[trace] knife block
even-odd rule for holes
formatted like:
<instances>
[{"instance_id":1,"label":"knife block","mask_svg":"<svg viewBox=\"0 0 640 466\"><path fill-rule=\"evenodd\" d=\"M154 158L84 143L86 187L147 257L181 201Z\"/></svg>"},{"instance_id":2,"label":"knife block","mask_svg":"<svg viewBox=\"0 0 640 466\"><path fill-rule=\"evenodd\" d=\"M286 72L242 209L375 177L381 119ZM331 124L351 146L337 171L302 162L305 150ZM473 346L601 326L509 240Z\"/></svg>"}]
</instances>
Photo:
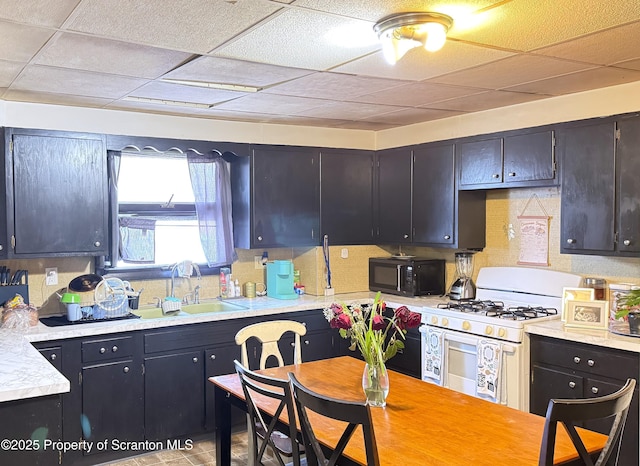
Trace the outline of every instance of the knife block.
<instances>
[{"instance_id":1,"label":"knife block","mask_svg":"<svg viewBox=\"0 0 640 466\"><path fill-rule=\"evenodd\" d=\"M24 302L28 304L29 302L29 294L28 285L11 285L7 286L0 286L0 306L4 305L4 303L14 298L16 294L20 294L24 298Z\"/></svg>"}]
</instances>

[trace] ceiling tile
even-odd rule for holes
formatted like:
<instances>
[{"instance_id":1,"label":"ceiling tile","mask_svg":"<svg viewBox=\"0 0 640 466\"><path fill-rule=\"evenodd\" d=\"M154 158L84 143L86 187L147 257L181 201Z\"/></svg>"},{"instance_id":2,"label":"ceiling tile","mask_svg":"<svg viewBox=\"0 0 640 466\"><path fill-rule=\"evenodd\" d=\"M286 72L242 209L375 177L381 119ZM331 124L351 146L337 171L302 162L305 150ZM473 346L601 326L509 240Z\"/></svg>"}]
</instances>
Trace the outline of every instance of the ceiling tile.
<instances>
[{"instance_id":1,"label":"ceiling tile","mask_svg":"<svg viewBox=\"0 0 640 466\"><path fill-rule=\"evenodd\" d=\"M248 95L232 101L220 104L216 108L223 110L243 111L270 114L283 114L285 115L298 114L305 110L307 110L325 105L328 101L291 96L272 95L263 93L257 93Z\"/></svg>"},{"instance_id":2,"label":"ceiling tile","mask_svg":"<svg viewBox=\"0 0 640 466\"><path fill-rule=\"evenodd\" d=\"M206 109L202 109L190 107L178 106L162 104L158 103L126 101L118 101L110 104L105 107L106 108L117 110L123 110L168 115L184 116L193 117L200 117Z\"/></svg>"},{"instance_id":3,"label":"ceiling tile","mask_svg":"<svg viewBox=\"0 0 640 466\"><path fill-rule=\"evenodd\" d=\"M472 112L486 110L492 108L507 106L542 99L548 96L515 92L501 91L490 91L461 98L447 100L428 105L432 109L443 109L466 112Z\"/></svg>"},{"instance_id":4,"label":"ceiling tile","mask_svg":"<svg viewBox=\"0 0 640 466\"><path fill-rule=\"evenodd\" d=\"M349 129L356 130L379 131L387 129L392 128L397 125L385 124L387 123L372 122L364 120L360 120L358 121L347 121L333 125L331 126L334 128Z\"/></svg>"},{"instance_id":5,"label":"ceiling tile","mask_svg":"<svg viewBox=\"0 0 640 466\"><path fill-rule=\"evenodd\" d=\"M433 53L428 52L420 47L411 50L398 62L394 65L390 65L385 61L381 52L369 55L333 69L332 71L381 77L393 79L414 80L422 80L470 67L512 56L513 53L448 40L440 51Z\"/></svg>"},{"instance_id":6,"label":"ceiling tile","mask_svg":"<svg viewBox=\"0 0 640 466\"><path fill-rule=\"evenodd\" d=\"M457 86L451 86L425 82L414 82L389 89L376 92L351 99L357 102L371 103L411 107L416 107L438 101L480 93L483 90Z\"/></svg>"},{"instance_id":7,"label":"ceiling tile","mask_svg":"<svg viewBox=\"0 0 640 466\"><path fill-rule=\"evenodd\" d=\"M146 82L141 79L94 73L34 65L29 65L19 76L12 87L17 90L34 91L85 96L89 96L114 99L123 97Z\"/></svg>"},{"instance_id":8,"label":"ceiling tile","mask_svg":"<svg viewBox=\"0 0 640 466\"><path fill-rule=\"evenodd\" d=\"M277 11L280 7L270 3L258 0L244 0L233 3L221 1L201 0L191 0L187 5L181 0L134 0L83 0L69 26L70 30L97 34L107 37L204 54Z\"/></svg>"},{"instance_id":9,"label":"ceiling tile","mask_svg":"<svg viewBox=\"0 0 640 466\"><path fill-rule=\"evenodd\" d=\"M631 60L617 63L613 66L620 68L630 69L635 70L639 70L640 72L640 59L634 59L636 60Z\"/></svg>"},{"instance_id":10,"label":"ceiling tile","mask_svg":"<svg viewBox=\"0 0 640 466\"><path fill-rule=\"evenodd\" d=\"M352 20L313 11L294 9L289 9L241 36L236 40L215 50L214 55L258 62L265 62L283 66L321 70L328 69L378 49L379 45L370 23L356 20ZM362 42L358 43L351 41L351 34L361 35Z\"/></svg>"},{"instance_id":11,"label":"ceiling tile","mask_svg":"<svg viewBox=\"0 0 640 466\"><path fill-rule=\"evenodd\" d=\"M508 88L508 90L523 92L528 92L552 95L560 95L578 92L621 84L640 80L640 71L626 70L608 67L602 67L594 69L549 79L542 80Z\"/></svg>"},{"instance_id":12,"label":"ceiling tile","mask_svg":"<svg viewBox=\"0 0 640 466\"><path fill-rule=\"evenodd\" d=\"M640 19L640 2L633 0L604 1L600 0L582 0L578 3L574 0L556 0L552 1L520 1L498 2L499 6L482 14L482 24L475 28L464 30L455 29L450 32L450 37L512 50L529 51L568 40L575 37L591 33Z\"/></svg>"},{"instance_id":13,"label":"ceiling tile","mask_svg":"<svg viewBox=\"0 0 640 466\"><path fill-rule=\"evenodd\" d=\"M12 82L16 77L25 65L23 63L19 63L1 60L0 61L0 87L9 87Z\"/></svg>"},{"instance_id":14,"label":"ceiling tile","mask_svg":"<svg viewBox=\"0 0 640 466\"><path fill-rule=\"evenodd\" d=\"M405 83L402 81L382 79L370 77L324 72L326 73L316 73L299 78L280 85L265 89L265 93L329 99L338 101L355 98L361 95L386 89L395 88Z\"/></svg>"},{"instance_id":15,"label":"ceiling tile","mask_svg":"<svg viewBox=\"0 0 640 466\"><path fill-rule=\"evenodd\" d=\"M154 79L174 68L191 56L187 53L111 40L83 35L66 33L56 35L36 58L36 64L91 71Z\"/></svg>"},{"instance_id":16,"label":"ceiling tile","mask_svg":"<svg viewBox=\"0 0 640 466\"><path fill-rule=\"evenodd\" d=\"M81 0L57 0L43 4L42 0L0 0L0 18L14 21L29 24L53 27L60 27L68 16Z\"/></svg>"},{"instance_id":17,"label":"ceiling tile","mask_svg":"<svg viewBox=\"0 0 640 466\"><path fill-rule=\"evenodd\" d=\"M163 78L244 85L262 87L268 86L303 76L312 72L312 71L230 59L204 56L196 59L166 74Z\"/></svg>"},{"instance_id":18,"label":"ceiling tile","mask_svg":"<svg viewBox=\"0 0 640 466\"><path fill-rule=\"evenodd\" d=\"M388 124L394 126L401 126L450 117L465 113L465 112L445 110L426 109L414 108L410 108L408 109L403 109L372 117L365 119L365 121L373 121Z\"/></svg>"},{"instance_id":19,"label":"ceiling tile","mask_svg":"<svg viewBox=\"0 0 640 466\"><path fill-rule=\"evenodd\" d=\"M579 71L595 67L592 65L584 64L551 58L532 55L518 55L498 61L431 79L429 82L462 86L473 86L486 89L500 89L506 87Z\"/></svg>"},{"instance_id":20,"label":"ceiling tile","mask_svg":"<svg viewBox=\"0 0 640 466\"><path fill-rule=\"evenodd\" d=\"M58 94L39 92L15 90L11 89L4 96L5 100L13 101L39 103L57 105L73 105L87 107L101 108L113 101L113 99L104 99L92 97L78 96L66 94Z\"/></svg>"},{"instance_id":21,"label":"ceiling tile","mask_svg":"<svg viewBox=\"0 0 640 466\"><path fill-rule=\"evenodd\" d=\"M212 104L229 100L241 97L247 93L236 92L205 88L183 85L159 82L152 82L137 89L129 95L131 96L184 102L208 104Z\"/></svg>"},{"instance_id":22,"label":"ceiling tile","mask_svg":"<svg viewBox=\"0 0 640 466\"><path fill-rule=\"evenodd\" d=\"M565 42L557 45L536 50L536 53L556 57L601 65L608 65L623 61L640 58L640 21L614 28L608 30Z\"/></svg>"},{"instance_id":23,"label":"ceiling tile","mask_svg":"<svg viewBox=\"0 0 640 466\"><path fill-rule=\"evenodd\" d=\"M299 115L312 116L312 117L329 118L351 120L359 120L382 114L388 113L395 110L400 110L400 107L396 107L381 105L356 103L350 102L330 102L321 107L311 109L298 112Z\"/></svg>"},{"instance_id":24,"label":"ceiling tile","mask_svg":"<svg viewBox=\"0 0 640 466\"><path fill-rule=\"evenodd\" d=\"M26 63L35 55L47 41L53 35L54 31L42 28L22 25L0 21L0 59Z\"/></svg>"}]
</instances>

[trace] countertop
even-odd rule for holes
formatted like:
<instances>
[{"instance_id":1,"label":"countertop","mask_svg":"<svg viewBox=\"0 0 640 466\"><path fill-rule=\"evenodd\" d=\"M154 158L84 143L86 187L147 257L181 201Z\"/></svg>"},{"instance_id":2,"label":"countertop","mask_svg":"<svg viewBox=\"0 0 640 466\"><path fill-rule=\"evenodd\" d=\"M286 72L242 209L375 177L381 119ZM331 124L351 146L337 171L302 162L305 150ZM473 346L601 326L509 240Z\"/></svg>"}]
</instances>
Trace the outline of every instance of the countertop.
<instances>
[{"instance_id":1,"label":"countertop","mask_svg":"<svg viewBox=\"0 0 640 466\"><path fill-rule=\"evenodd\" d=\"M524 328L526 333L539 335L611 348L640 353L640 337L625 336L610 332L609 330L602 329L602 330L567 327L559 320L529 324Z\"/></svg>"},{"instance_id":2,"label":"countertop","mask_svg":"<svg viewBox=\"0 0 640 466\"><path fill-rule=\"evenodd\" d=\"M69 381L59 372L30 343L37 342L50 341L139 330L168 327L240 318L324 308L335 302L347 304L360 303L371 303L375 297L374 292L361 292L326 296L303 295L294 300L282 300L266 297L233 299L229 301L247 308L242 310L185 316L166 317L155 319L131 319L80 324L55 327L48 327L41 323L22 333L5 329L0 329L0 350L2 354L0 361L0 402L69 392L70 388ZM388 307L406 306L417 313L427 306L434 306L445 299L440 297L428 297L408 298L390 295L382 295Z\"/></svg>"}]
</instances>

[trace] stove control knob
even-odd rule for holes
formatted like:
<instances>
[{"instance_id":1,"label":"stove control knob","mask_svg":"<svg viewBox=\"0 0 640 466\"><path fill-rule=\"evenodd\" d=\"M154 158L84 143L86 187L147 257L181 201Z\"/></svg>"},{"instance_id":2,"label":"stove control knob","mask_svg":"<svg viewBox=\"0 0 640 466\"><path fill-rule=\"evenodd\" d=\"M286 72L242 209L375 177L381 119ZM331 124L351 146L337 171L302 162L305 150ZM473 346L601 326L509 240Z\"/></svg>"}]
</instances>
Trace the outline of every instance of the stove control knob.
<instances>
[{"instance_id":1,"label":"stove control knob","mask_svg":"<svg viewBox=\"0 0 640 466\"><path fill-rule=\"evenodd\" d=\"M448 326L448 322L449 323L447 318L443 318L442 321L442 325L444 326Z\"/></svg>"},{"instance_id":2,"label":"stove control knob","mask_svg":"<svg viewBox=\"0 0 640 466\"><path fill-rule=\"evenodd\" d=\"M468 321L463 321L462 325L462 329L465 330L470 330L471 326L470 322Z\"/></svg>"},{"instance_id":3,"label":"stove control knob","mask_svg":"<svg viewBox=\"0 0 640 466\"><path fill-rule=\"evenodd\" d=\"M493 327L489 325L487 325L485 330L485 334L487 335L491 335L493 332Z\"/></svg>"},{"instance_id":4,"label":"stove control knob","mask_svg":"<svg viewBox=\"0 0 640 466\"><path fill-rule=\"evenodd\" d=\"M501 337L505 337L507 332L506 331L504 328L500 328L498 331L498 336Z\"/></svg>"},{"instance_id":5,"label":"stove control knob","mask_svg":"<svg viewBox=\"0 0 640 466\"><path fill-rule=\"evenodd\" d=\"M431 319L431 323L435 325L438 323L438 318L436 316L432 316Z\"/></svg>"}]
</instances>

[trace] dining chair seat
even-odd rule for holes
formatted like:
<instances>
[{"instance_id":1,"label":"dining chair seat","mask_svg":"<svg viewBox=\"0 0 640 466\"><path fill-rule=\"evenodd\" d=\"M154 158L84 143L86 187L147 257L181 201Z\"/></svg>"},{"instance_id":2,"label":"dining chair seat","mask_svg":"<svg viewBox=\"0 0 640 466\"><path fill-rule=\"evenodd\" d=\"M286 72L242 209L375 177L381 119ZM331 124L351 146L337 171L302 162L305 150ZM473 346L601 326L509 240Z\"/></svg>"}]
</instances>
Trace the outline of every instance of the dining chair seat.
<instances>
[{"instance_id":1,"label":"dining chair seat","mask_svg":"<svg viewBox=\"0 0 640 466\"><path fill-rule=\"evenodd\" d=\"M606 463L614 452L616 453L614 464L618 465L618 456L626 420L636 383L635 379L627 379L625 385L619 390L611 394L595 398L579 399L550 399L547 410L544 429L539 458L539 466L552 466L554 461L554 454L557 424L561 423L569 435L584 465L589 466L600 466ZM576 429L576 425L584 422L597 420L606 418L613 418L613 422L606 442L595 463L587 451Z\"/></svg>"},{"instance_id":2,"label":"dining chair seat","mask_svg":"<svg viewBox=\"0 0 640 466\"><path fill-rule=\"evenodd\" d=\"M380 464L373 426L369 405L361 403L345 401L321 395L303 386L297 379L293 373L288 374L293 387L293 393L305 447L308 464L318 464L324 466L335 466L341 458L344 451L358 427L362 426L367 461L366 466L379 466ZM308 412L313 412L325 417L341 421L347 424L338 441L332 448L331 456L327 458L316 436Z\"/></svg>"}]
</instances>

